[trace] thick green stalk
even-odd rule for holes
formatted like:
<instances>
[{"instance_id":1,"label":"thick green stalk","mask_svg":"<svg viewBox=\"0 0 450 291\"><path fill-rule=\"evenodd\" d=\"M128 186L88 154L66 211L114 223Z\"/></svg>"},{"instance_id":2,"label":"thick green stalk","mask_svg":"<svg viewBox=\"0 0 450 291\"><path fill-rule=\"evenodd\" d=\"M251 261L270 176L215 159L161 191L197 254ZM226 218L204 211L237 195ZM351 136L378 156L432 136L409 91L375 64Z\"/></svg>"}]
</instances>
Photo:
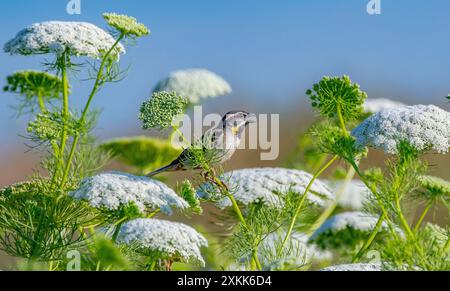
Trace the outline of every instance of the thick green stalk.
<instances>
[{"instance_id":1,"label":"thick green stalk","mask_svg":"<svg viewBox=\"0 0 450 291\"><path fill-rule=\"evenodd\" d=\"M340 125L343 132L346 138L347 137L349 136L349 135L347 131L344 119L342 114L342 110L340 105L338 103L337 108L337 112Z\"/></svg>"},{"instance_id":2,"label":"thick green stalk","mask_svg":"<svg viewBox=\"0 0 450 291\"><path fill-rule=\"evenodd\" d=\"M372 231L369 236L367 240L357 254L353 257L352 262L353 263L357 263L364 254L370 247L371 246L383 223L385 219L385 215L383 214L382 214L379 219L377 223Z\"/></svg>"},{"instance_id":3,"label":"thick green stalk","mask_svg":"<svg viewBox=\"0 0 450 291\"><path fill-rule=\"evenodd\" d=\"M39 108L41 112L41 113L45 113L47 111L46 108L45 103L43 98L42 93L39 92L37 98L38 98L38 102Z\"/></svg>"},{"instance_id":4,"label":"thick green stalk","mask_svg":"<svg viewBox=\"0 0 450 291\"><path fill-rule=\"evenodd\" d=\"M395 198L395 203L398 217L402 226L407 233L409 237L414 239L415 236L414 235L403 213L400 202L400 199L396 191Z\"/></svg>"},{"instance_id":5,"label":"thick green stalk","mask_svg":"<svg viewBox=\"0 0 450 291\"><path fill-rule=\"evenodd\" d=\"M68 64L67 60L68 60L67 52L64 52L58 61L61 71L61 76L62 80L63 88L62 92L63 96L62 113L64 125L61 135L59 147L52 145L55 152L55 155L57 159L58 163L53 175L52 180L52 187L55 186L60 170L60 169L64 167L64 154L66 146L67 140L68 123L69 111L69 98L67 66Z\"/></svg>"},{"instance_id":6,"label":"thick green stalk","mask_svg":"<svg viewBox=\"0 0 450 291\"><path fill-rule=\"evenodd\" d=\"M64 157L64 153L66 145L67 139L68 122L69 114L69 100L68 85L67 62L67 57L65 52L62 56L63 61L61 65L61 69L63 88L63 106L62 110L64 121L64 126L60 144L60 157L61 161L62 161Z\"/></svg>"},{"instance_id":7,"label":"thick green stalk","mask_svg":"<svg viewBox=\"0 0 450 291\"><path fill-rule=\"evenodd\" d=\"M297 219L304 204L306 200L308 193L312 186L319 176L333 164L338 158L337 154L315 174L311 180L306 188L304 193L300 201L297 206L293 217L290 223L290 225L286 235L280 248L278 251L280 253L285 247L291 235Z\"/></svg>"},{"instance_id":8,"label":"thick green stalk","mask_svg":"<svg viewBox=\"0 0 450 291\"><path fill-rule=\"evenodd\" d=\"M417 232L420 228L426 216L433 205L433 203L434 202L431 201L427 202L426 206L416 225L414 229L414 232Z\"/></svg>"},{"instance_id":9,"label":"thick green stalk","mask_svg":"<svg viewBox=\"0 0 450 291\"><path fill-rule=\"evenodd\" d=\"M106 62L110 56L113 51L124 37L122 33L113 45L109 50L103 57L101 64L99 68L95 82L92 90L90 94L81 116L80 120L80 124L84 124L91 103L101 84L101 80L103 77L103 72L106 65ZM80 131L75 136L72 145L66 165L64 171L60 186L60 188L63 188L67 180L70 170L72 162L79 140L80 136Z\"/></svg>"}]
</instances>

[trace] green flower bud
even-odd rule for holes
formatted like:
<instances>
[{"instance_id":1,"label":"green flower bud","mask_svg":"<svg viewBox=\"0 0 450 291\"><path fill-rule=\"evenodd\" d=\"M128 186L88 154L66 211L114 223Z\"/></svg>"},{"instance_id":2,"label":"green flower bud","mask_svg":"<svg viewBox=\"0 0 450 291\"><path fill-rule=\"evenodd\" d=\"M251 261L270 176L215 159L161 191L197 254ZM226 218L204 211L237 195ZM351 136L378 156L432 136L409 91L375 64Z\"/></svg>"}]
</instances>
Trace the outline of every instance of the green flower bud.
<instances>
[{"instance_id":1,"label":"green flower bud","mask_svg":"<svg viewBox=\"0 0 450 291\"><path fill-rule=\"evenodd\" d=\"M345 121L354 120L358 118L362 114L363 110L362 106L367 96L366 92L361 91L359 85L351 82L350 78L347 75L342 77L325 77L318 83L313 85L313 88L306 91L306 95L311 99L313 107L319 111L323 116L331 118L335 117L340 113Z\"/></svg>"},{"instance_id":2,"label":"green flower bud","mask_svg":"<svg viewBox=\"0 0 450 291\"><path fill-rule=\"evenodd\" d=\"M177 116L182 114L184 110L188 103L187 99L180 96L174 92L169 93L164 91L160 92L153 93L152 97L141 105L140 111L139 118L143 123L143 129L147 129L156 128L164 129L170 127L172 124L173 119Z\"/></svg>"},{"instance_id":3,"label":"green flower bud","mask_svg":"<svg viewBox=\"0 0 450 291\"><path fill-rule=\"evenodd\" d=\"M125 15L121 15L113 13L104 13L103 16L106 21L107 21L108 25L112 27L122 34L129 37L140 37L145 36L150 34L149 30L143 23L138 23L136 18Z\"/></svg>"}]
</instances>

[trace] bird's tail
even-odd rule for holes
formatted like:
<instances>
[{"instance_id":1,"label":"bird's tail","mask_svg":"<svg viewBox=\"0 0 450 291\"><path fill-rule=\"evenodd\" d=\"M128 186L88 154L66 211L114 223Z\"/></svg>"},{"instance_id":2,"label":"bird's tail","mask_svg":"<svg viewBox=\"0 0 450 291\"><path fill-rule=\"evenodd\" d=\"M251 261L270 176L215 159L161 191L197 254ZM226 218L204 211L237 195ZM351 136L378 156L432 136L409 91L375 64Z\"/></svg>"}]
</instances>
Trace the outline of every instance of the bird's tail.
<instances>
[{"instance_id":1,"label":"bird's tail","mask_svg":"<svg viewBox=\"0 0 450 291\"><path fill-rule=\"evenodd\" d=\"M177 165L173 164L169 164L171 165L168 165L152 172L146 175L148 177L152 177L161 173L168 171L172 171L176 169L177 167Z\"/></svg>"}]
</instances>

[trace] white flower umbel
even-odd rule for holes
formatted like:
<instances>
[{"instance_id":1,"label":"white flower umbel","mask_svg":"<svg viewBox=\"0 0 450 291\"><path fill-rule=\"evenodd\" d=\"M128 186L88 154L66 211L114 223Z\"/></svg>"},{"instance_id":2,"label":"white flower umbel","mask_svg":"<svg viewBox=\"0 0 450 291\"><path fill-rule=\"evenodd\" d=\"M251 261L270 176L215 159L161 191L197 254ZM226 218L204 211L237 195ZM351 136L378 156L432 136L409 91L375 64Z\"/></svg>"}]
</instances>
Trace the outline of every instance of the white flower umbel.
<instances>
[{"instance_id":1,"label":"white flower umbel","mask_svg":"<svg viewBox=\"0 0 450 291\"><path fill-rule=\"evenodd\" d=\"M392 109L383 110L371 116L353 130L352 134L356 139L356 146L361 147L370 147L383 150L387 153L392 154L396 154L398 145L403 141L407 142L416 149L420 151L434 150L441 153L447 153L450 143L450 113L433 105L415 105Z\"/></svg>"},{"instance_id":2,"label":"white flower umbel","mask_svg":"<svg viewBox=\"0 0 450 291\"><path fill-rule=\"evenodd\" d=\"M405 106L407 106L405 104L400 102L384 98L380 98L374 99L368 98L363 105L364 111L366 113L377 113L385 109L398 108Z\"/></svg>"},{"instance_id":3,"label":"white flower umbel","mask_svg":"<svg viewBox=\"0 0 450 291\"><path fill-rule=\"evenodd\" d=\"M144 253L157 255L164 259L169 259L189 263L196 263L204 266L205 263L200 252L200 247L207 247L208 243L206 239L194 229L184 224L155 219L136 219L123 224L118 235L117 240L118 244L124 244L132 246Z\"/></svg>"},{"instance_id":4,"label":"white flower umbel","mask_svg":"<svg viewBox=\"0 0 450 291\"><path fill-rule=\"evenodd\" d=\"M5 53L25 55L54 53L60 55L65 52L75 56L85 56L98 59L112 47L116 40L108 33L102 29L92 24L83 22L74 22L50 21L48 22L36 23L22 30L11 40L5 44L4 49ZM117 57L121 54L126 53L124 48L120 43L112 54Z\"/></svg>"},{"instance_id":5,"label":"white flower umbel","mask_svg":"<svg viewBox=\"0 0 450 291\"><path fill-rule=\"evenodd\" d=\"M247 205L252 203L261 202L274 207L282 207L282 199L279 197L290 190L303 194L311 180L313 176L306 172L292 169L276 168L255 168L253 169L243 169L225 173L221 179L227 183L235 199L242 204ZM313 184L307 198L311 203L321 206L327 205L327 200L332 199L333 195L327 186L317 179ZM200 187L198 194L200 197L207 198L211 189L210 185L206 184ZM218 207L223 209L232 205L230 198L224 198L217 203Z\"/></svg>"},{"instance_id":6,"label":"white flower umbel","mask_svg":"<svg viewBox=\"0 0 450 291\"><path fill-rule=\"evenodd\" d=\"M214 73L205 69L188 69L186 70L181 70L173 72L166 78L160 81L155 87L154 92L158 92L163 91L170 92L174 91L178 94L188 99L193 104L198 103L201 99L217 97L229 94L232 90L231 86L221 77Z\"/></svg>"},{"instance_id":7,"label":"white flower umbel","mask_svg":"<svg viewBox=\"0 0 450 291\"><path fill-rule=\"evenodd\" d=\"M311 236L310 240L316 240L320 236L324 234L334 234L340 231L345 230L349 228L360 231L364 232L368 232L372 231L376 224L379 218L364 213L362 212L356 211L354 212L346 212L335 215L330 218ZM383 223L382 228L387 229L388 227L386 223Z\"/></svg>"},{"instance_id":8,"label":"white flower umbel","mask_svg":"<svg viewBox=\"0 0 450 291\"><path fill-rule=\"evenodd\" d=\"M329 267L321 270L322 271L382 271L382 265L378 263L357 263L359 264L354 264L338 265Z\"/></svg>"},{"instance_id":9,"label":"white flower umbel","mask_svg":"<svg viewBox=\"0 0 450 291\"><path fill-rule=\"evenodd\" d=\"M365 204L372 195L371 191L367 187L364 183L358 180L353 180L346 184L345 181L339 180L327 180L329 181L324 181L333 191L334 196L336 201L339 206L345 209L352 210L362 210Z\"/></svg>"},{"instance_id":10,"label":"white flower umbel","mask_svg":"<svg viewBox=\"0 0 450 291\"><path fill-rule=\"evenodd\" d=\"M114 211L134 203L142 213L148 210L156 210L161 209L162 212L169 215L172 213L172 207L183 209L188 208L188 204L171 189L162 182L145 177L135 176L129 174L117 172L106 172L83 180L79 189L69 194L76 199L88 201L94 207Z\"/></svg>"},{"instance_id":11,"label":"white flower umbel","mask_svg":"<svg viewBox=\"0 0 450 291\"><path fill-rule=\"evenodd\" d=\"M291 236L282 253L282 259L271 259L274 258L279 257L277 254L287 233L280 232L280 233L275 232L268 235L259 246L259 256L262 262L261 262L267 270L280 270L295 269L303 266L308 263L315 262L319 263L320 262L332 260L333 256L331 252L319 250L316 246L307 243L309 237L305 234L294 232Z\"/></svg>"}]
</instances>

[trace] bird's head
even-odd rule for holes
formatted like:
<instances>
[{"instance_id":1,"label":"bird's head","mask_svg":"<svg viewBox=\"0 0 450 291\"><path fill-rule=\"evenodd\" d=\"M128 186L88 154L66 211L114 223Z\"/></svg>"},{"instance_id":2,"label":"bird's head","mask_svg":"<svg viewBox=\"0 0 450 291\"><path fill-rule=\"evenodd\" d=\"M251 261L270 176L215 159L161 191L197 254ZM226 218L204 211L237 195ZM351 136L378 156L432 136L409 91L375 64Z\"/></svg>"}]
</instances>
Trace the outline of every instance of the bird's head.
<instances>
[{"instance_id":1,"label":"bird's head","mask_svg":"<svg viewBox=\"0 0 450 291\"><path fill-rule=\"evenodd\" d=\"M225 115L222 120L223 126L224 129L228 129L229 130L235 135L242 134L245 129L246 126L252 123L256 123L257 121L256 115L252 113L250 113L243 111L231 111L226 114Z\"/></svg>"}]
</instances>

